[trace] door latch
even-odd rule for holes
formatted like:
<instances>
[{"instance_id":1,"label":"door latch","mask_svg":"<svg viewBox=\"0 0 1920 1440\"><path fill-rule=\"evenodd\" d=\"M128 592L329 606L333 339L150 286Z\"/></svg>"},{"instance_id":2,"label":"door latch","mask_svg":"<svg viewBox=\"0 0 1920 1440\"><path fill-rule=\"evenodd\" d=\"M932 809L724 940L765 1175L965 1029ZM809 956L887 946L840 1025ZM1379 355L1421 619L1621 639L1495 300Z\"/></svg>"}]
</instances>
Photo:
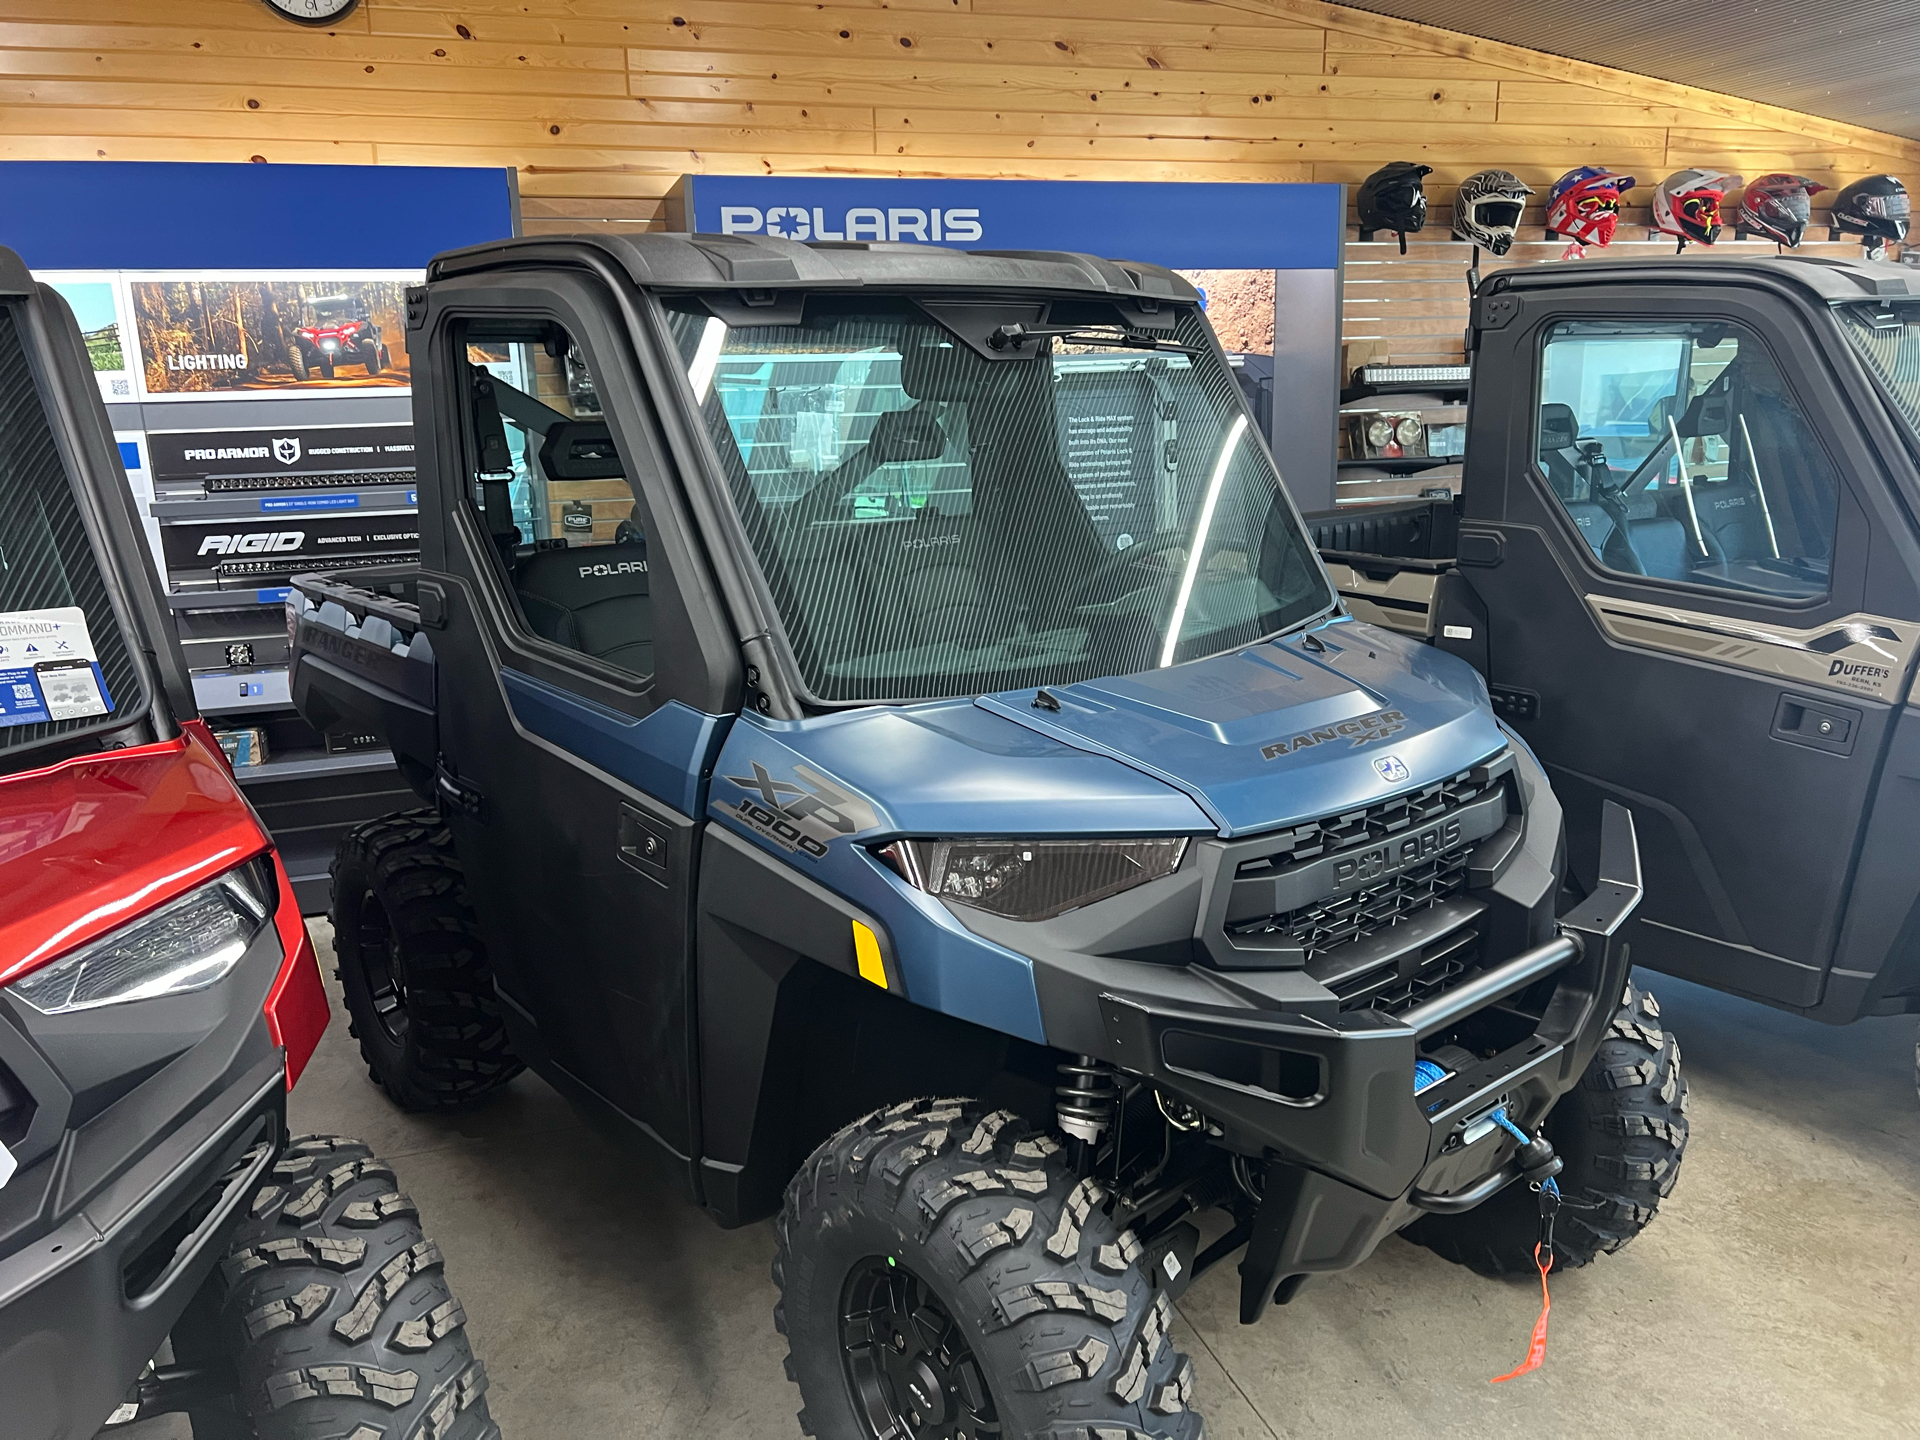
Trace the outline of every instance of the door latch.
<instances>
[{"instance_id":1,"label":"door latch","mask_svg":"<svg viewBox=\"0 0 1920 1440\"><path fill-rule=\"evenodd\" d=\"M434 793L441 804L477 821L484 821L484 796L477 787L451 773L443 761L436 765L433 778Z\"/></svg>"},{"instance_id":2,"label":"door latch","mask_svg":"<svg viewBox=\"0 0 1920 1440\"><path fill-rule=\"evenodd\" d=\"M1852 754L1863 713L1856 709L1784 693L1779 699L1770 733L1774 738L1842 755Z\"/></svg>"},{"instance_id":3,"label":"door latch","mask_svg":"<svg viewBox=\"0 0 1920 1440\"><path fill-rule=\"evenodd\" d=\"M620 861L663 886L667 885L668 838L664 829L631 805L622 804L619 811L617 844Z\"/></svg>"}]
</instances>

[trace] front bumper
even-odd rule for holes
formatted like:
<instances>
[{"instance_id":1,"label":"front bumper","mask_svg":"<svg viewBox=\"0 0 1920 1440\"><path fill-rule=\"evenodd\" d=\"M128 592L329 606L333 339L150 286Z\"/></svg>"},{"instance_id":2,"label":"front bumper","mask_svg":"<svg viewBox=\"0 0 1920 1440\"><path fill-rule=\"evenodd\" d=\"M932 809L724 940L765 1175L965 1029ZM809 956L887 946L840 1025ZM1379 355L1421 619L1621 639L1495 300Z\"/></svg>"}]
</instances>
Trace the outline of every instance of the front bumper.
<instances>
[{"instance_id":1,"label":"front bumper","mask_svg":"<svg viewBox=\"0 0 1920 1440\"><path fill-rule=\"evenodd\" d=\"M262 1006L289 969L280 929L263 930L229 976L209 989L68 1016L41 1017L0 992L0 1061L37 1101L32 1128L21 1143L22 1167L0 1191L0 1432L9 1440L81 1440L94 1434L168 1334L223 1252L284 1139L288 1057L271 1033Z\"/></svg>"},{"instance_id":2,"label":"front bumper","mask_svg":"<svg viewBox=\"0 0 1920 1440\"><path fill-rule=\"evenodd\" d=\"M1627 983L1630 956L1615 936L1642 895L1637 846L1630 812L1609 802L1604 819L1600 883L1594 893L1558 920L1554 937L1394 1017L1363 1010L1324 1020L1207 1008L1170 1008L1111 993L1099 997L1112 1058L1185 1100L1218 1126L1231 1149L1266 1156L1265 1188L1242 1267L1242 1321L1252 1322L1297 1277L1358 1265L1383 1240L1425 1211L1456 1213L1483 1202L1519 1177L1512 1139L1486 1119L1497 1106L1531 1130L1580 1078L1605 1035ZM1426 1047L1481 1011L1530 995L1532 1031L1415 1094L1414 1063Z\"/></svg>"}]
</instances>

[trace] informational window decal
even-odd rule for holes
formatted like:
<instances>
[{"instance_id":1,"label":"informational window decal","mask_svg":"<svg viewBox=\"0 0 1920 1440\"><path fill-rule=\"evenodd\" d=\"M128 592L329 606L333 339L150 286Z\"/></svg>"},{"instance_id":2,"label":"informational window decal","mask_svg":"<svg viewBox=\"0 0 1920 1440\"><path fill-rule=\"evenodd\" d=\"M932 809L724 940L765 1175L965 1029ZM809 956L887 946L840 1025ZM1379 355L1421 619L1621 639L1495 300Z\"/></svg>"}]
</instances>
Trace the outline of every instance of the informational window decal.
<instances>
[{"instance_id":1,"label":"informational window decal","mask_svg":"<svg viewBox=\"0 0 1920 1440\"><path fill-rule=\"evenodd\" d=\"M139 365L129 326L125 322L125 295L116 272L38 272L34 276L50 285L72 308L104 400L124 403L135 398L135 375Z\"/></svg>"},{"instance_id":2,"label":"informational window decal","mask_svg":"<svg viewBox=\"0 0 1920 1440\"><path fill-rule=\"evenodd\" d=\"M109 714L113 707L88 630L85 614L78 606L0 613L0 728Z\"/></svg>"},{"instance_id":3,"label":"informational window decal","mask_svg":"<svg viewBox=\"0 0 1920 1440\"><path fill-rule=\"evenodd\" d=\"M129 276L129 294L142 357L142 389L152 398L247 394L326 393L340 390L409 388L411 380L405 325L405 291L418 277L397 274L376 278L312 275L298 277L194 275L175 277Z\"/></svg>"}]
</instances>

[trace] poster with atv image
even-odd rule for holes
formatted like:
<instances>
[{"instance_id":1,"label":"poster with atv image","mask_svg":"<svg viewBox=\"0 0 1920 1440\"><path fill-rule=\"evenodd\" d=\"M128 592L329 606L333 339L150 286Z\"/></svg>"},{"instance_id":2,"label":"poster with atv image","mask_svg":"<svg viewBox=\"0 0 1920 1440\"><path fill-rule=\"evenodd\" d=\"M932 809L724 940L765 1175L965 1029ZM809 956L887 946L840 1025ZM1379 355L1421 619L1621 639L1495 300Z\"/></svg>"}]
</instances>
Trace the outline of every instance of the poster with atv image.
<instances>
[{"instance_id":1,"label":"poster with atv image","mask_svg":"<svg viewBox=\"0 0 1920 1440\"><path fill-rule=\"evenodd\" d=\"M130 295L140 345L144 394L156 398L304 393L411 386L410 365L405 346L405 290L419 276L395 275L374 278L311 276L300 278L131 278Z\"/></svg>"}]
</instances>

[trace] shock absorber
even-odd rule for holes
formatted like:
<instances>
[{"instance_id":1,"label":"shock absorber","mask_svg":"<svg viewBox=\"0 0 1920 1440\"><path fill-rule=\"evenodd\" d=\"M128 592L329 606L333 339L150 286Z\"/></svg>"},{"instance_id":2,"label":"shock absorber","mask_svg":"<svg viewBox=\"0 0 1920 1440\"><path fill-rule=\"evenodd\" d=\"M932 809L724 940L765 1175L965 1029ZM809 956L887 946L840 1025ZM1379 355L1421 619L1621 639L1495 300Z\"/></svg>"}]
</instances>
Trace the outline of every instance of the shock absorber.
<instances>
[{"instance_id":1,"label":"shock absorber","mask_svg":"<svg viewBox=\"0 0 1920 1440\"><path fill-rule=\"evenodd\" d=\"M1079 1143L1081 1169L1085 1169L1101 1137L1113 1124L1121 1089L1118 1077L1113 1067L1088 1055L1081 1055L1076 1061L1061 1064L1056 1067L1066 1082L1056 1087L1056 1113L1060 1130Z\"/></svg>"}]
</instances>

